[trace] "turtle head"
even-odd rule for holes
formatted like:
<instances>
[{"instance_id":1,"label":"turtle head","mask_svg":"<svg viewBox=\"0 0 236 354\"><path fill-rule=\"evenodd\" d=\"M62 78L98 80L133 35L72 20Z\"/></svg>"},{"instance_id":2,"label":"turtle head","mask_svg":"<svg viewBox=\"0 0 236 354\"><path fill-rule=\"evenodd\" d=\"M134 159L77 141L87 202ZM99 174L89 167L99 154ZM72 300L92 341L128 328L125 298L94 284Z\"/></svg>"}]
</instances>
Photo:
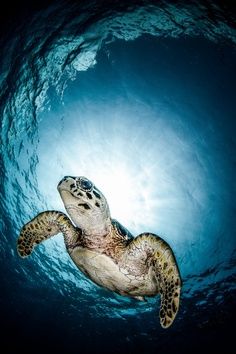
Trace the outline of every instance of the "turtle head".
<instances>
[{"instance_id":1,"label":"turtle head","mask_svg":"<svg viewBox=\"0 0 236 354\"><path fill-rule=\"evenodd\" d=\"M59 183L57 187L66 209L75 225L81 228L86 235L105 235L109 232L111 223L109 207L105 198L101 192L97 189L91 181L84 177L77 177L65 176Z\"/></svg>"}]
</instances>

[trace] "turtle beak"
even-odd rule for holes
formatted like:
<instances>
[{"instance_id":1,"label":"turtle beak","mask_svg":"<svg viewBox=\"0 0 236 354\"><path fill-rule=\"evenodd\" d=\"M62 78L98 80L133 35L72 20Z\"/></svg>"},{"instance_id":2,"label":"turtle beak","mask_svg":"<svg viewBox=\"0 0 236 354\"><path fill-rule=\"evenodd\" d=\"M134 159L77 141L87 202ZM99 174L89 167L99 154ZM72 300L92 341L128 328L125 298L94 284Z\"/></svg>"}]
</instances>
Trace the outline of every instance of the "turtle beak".
<instances>
[{"instance_id":1,"label":"turtle beak","mask_svg":"<svg viewBox=\"0 0 236 354\"><path fill-rule=\"evenodd\" d=\"M65 182L69 182L69 179L71 179L75 180L75 177L67 176L63 177L62 179L58 184L57 188L59 188L62 183Z\"/></svg>"}]
</instances>

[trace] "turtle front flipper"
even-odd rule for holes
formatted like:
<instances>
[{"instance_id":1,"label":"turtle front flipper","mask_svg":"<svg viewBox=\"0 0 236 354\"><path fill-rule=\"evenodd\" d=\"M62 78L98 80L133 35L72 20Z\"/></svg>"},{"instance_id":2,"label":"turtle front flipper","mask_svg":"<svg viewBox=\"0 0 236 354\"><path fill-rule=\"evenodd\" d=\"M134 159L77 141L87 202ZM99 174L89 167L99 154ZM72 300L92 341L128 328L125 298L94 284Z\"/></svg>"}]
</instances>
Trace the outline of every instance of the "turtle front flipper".
<instances>
[{"instance_id":1,"label":"turtle front flipper","mask_svg":"<svg viewBox=\"0 0 236 354\"><path fill-rule=\"evenodd\" d=\"M159 242L160 247L155 251L153 256L155 267L155 271L157 275L159 282L161 300L161 304L159 313L161 326L164 328L168 328L173 322L177 314L179 307L180 299L180 295L182 283L175 257L169 245L161 239L159 239L160 243Z\"/></svg>"},{"instance_id":2,"label":"turtle front flipper","mask_svg":"<svg viewBox=\"0 0 236 354\"><path fill-rule=\"evenodd\" d=\"M33 250L36 245L53 236L61 232L63 233L64 238L67 248L68 248L75 243L78 242L81 234L81 230L73 225L68 217L64 213L56 211L46 211L39 214L33 219L22 227L19 237L17 241L17 250L20 256L24 258L31 254Z\"/></svg>"},{"instance_id":3,"label":"turtle front flipper","mask_svg":"<svg viewBox=\"0 0 236 354\"><path fill-rule=\"evenodd\" d=\"M182 284L178 266L173 252L170 246L162 239L156 235L148 233L144 233L135 238L129 245L129 254L138 259L141 259L148 268L152 267L152 273L155 280L156 281L161 298L161 304L159 313L161 326L164 328L168 328L173 322L177 314L179 307L181 286Z\"/></svg>"}]
</instances>

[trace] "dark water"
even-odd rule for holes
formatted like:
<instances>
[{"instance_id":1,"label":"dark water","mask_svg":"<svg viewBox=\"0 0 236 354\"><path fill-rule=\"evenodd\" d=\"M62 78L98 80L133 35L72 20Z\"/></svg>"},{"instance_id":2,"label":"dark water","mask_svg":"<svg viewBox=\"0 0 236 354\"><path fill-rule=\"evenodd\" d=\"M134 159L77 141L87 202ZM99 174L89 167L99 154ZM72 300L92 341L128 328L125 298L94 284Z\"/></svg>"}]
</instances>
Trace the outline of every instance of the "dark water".
<instances>
[{"instance_id":1,"label":"dark water","mask_svg":"<svg viewBox=\"0 0 236 354\"><path fill-rule=\"evenodd\" d=\"M213 347L229 353L233 337L236 287L235 182L235 119L236 49L235 14L227 2L193 1L179 2L135 1L88 1L84 2L57 2L18 6L13 13L9 10L2 26L0 83L1 141L0 227L1 317L1 342L7 344L7 352L12 353L22 348L30 352L60 353L104 353L209 352ZM64 210L56 188L57 183L65 175L84 175L94 181L107 197L113 215L135 235L145 231L157 233L171 245L176 255L184 283L180 310L174 325L168 330L161 329L158 318L159 298L142 303L115 295L94 285L75 268L67 254L60 234L39 247L29 259L23 260L17 256L15 244L21 226L39 212L48 209Z\"/></svg>"}]
</instances>

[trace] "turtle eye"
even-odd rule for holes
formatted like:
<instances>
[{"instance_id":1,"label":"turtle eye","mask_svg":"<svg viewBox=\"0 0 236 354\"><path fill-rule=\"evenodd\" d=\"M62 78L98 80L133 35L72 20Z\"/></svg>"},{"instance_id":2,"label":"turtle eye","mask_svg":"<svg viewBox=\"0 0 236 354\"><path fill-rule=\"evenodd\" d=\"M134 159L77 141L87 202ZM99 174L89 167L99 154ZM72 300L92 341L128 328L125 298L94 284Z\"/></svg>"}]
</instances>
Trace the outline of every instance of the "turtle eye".
<instances>
[{"instance_id":1,"label":"turtle eye","mask_svg":"<svg viewBox=\"0 0 236 354\"><path fill-rule=\"evenodd\" d=\"M93 186L92 181L91 183L88 179L84 178L80 178L78 182L79 182L79 186L82 190L87 191L91 191Z\"/></svg>"}]
</instances>

